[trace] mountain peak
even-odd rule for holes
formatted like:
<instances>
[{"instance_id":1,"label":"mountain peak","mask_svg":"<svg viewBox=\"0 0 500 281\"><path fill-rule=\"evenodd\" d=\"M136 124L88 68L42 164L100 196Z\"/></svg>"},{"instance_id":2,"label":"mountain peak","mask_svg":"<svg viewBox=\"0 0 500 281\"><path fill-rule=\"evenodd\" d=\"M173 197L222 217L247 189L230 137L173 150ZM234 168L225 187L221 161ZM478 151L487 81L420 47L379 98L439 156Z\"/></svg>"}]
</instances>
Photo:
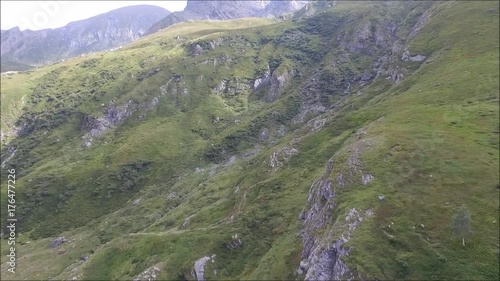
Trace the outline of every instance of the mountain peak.
<instances>
[{"instance_id":1,"label":"mountain peak","mask_svg":"<svg viewBox=\"0 0 500 281\"><path fill-rule=\"evenodd\" d=\"M301 9L308 1L299 1L295 0L289 1L265 0L243 1L238 0L218 1L210 1L188 0L186 7L183 11L170 14L151 27L146 34L150 34L176 23L192 20L201 20L205 19L218 20L222 20L249 17L275 17L287 13L291 13Z\"/></svg>"},{"instance_id":2,"label":"mountain peak","mask_svg":"<svg viewBox=\"0 0 500 281\"><path fill-rule=\"evenodd\" d=\"M35 30L26 30L22 31L17 27L2 32L1 45L1 61L8 61L30 65L46 64L92 52L115 48L133 41L140 37L155 23L169 14L168 10L157 6L149 5L136 5L119 8L87 19L72 22L63 27L53 29ZM17 69L2 69L2 71L15 70Z\"/></svg>"}]
</instances>

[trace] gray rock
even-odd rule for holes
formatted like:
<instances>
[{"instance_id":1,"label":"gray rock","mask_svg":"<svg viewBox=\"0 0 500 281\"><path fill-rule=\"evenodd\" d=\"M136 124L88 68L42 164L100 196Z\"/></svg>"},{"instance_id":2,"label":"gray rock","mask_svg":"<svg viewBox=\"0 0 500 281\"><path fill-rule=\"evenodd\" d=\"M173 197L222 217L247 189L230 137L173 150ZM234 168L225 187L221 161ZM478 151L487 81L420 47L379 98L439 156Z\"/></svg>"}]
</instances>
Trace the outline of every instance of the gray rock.
<instances>
[{"instance_id":1,"label":"gray rock","mask_svg":"<svg viewBox=\"0 0 500 281\"><path fill-rule=\"evenodd\" d=\"M132 204L133 206L137 206L141 201L143 199L139 198L135 200L134 200Z\"/></svg>"},{"instance_id":2,"label":"gray rock","mask_svg":"<svg viewBox=\"0 0 500 281\"><path fill-rule=\"evenodd\" d=\"M268 128L264 128L261 132L259 136L259 141L265 141L269 139L269 130Z\"/></svg>"},{"instance_id":3,"label":"gray rock","mask_svg":"<svg viewBox=\"0 0 500 281\"><path fill-rule=\"evenodd\" d=\"M215 255L210 256L212 257L206 256L196 261L193 268L192 274L194 278L199 281L204 281L205 279L204 275L205 271L205 266L211 259L213 263L215 260Z\"/></svg>"},{"instance_id":4,"label":"gray rock","mask_svg":"<svg viewBox=\"0 0 500 281\"><path fill-rule=\"evenodd\" d=\"M286 134L287 130L286 131L286 126L282 125L281 125L278 131L279 136L284 136Z\"/></svg>"},{"instance_id":5,"label":"gray rock","mask_svg":"<svg viewBox=\"0 0 500 281\"><path fill-rule=\"evenodd\" d=\"M264 99L268 102L272 102L276 100L287 85L293 72L287 69L278 70L279 68L278 69L274 71L271 77L270 84L271 82L271 87L268 93Z\"/></svg>"},{"instance_id":6,"label":"gray rock","mask_svg":"<svg viewBox=\"0 0 500 281\"><path fill-rule=\"evenodd\" d=\"M51 244L51 248L55 248L61 245L66 242L66 240L64 236L60 236L62 237L59 237L53 240Z\"/></svg>"},{"instance_id":7,"label":"gray rock","mask_svg":"<svg viewBox=\"0 0 500 281\"><path fill-rule=\"evenodd\" d=\"M379 201L380 199L381 201L385 199L385 196L383 195L379 195L378 197Z\"/></svg>"},{"instance_id":8,"label":"gray rock","mask_svg":"<svg viewBox=\"0 0 500 281\"><path fill-rule=\"evenodd\" d=\"M406 62L407 61L410 59L410 54L408 50L405 50L403 53L402 58L401 56L401 60Z\"/></svg>"},{"instance_id":9,"label":"gray rock","mask_svg":"<svg viewBox=\"0 0 500 281\"><path fill-rule=\"evenodd\" d=\"M369 174L362 174L361 179L361 180L364 186L365 185L366 185L372 181L373 181L374 178L373 175Z\"/></svg>"},{"instance_id":10,"label":"gray rock","mask_svg":"<svg viewBox=\"0 0 500 281\"><path fill-rule=\"evenodd\" d=\"M112 105L106 108L102 117L87 116L81 129L88 132L83 137L84 140L83 147L91 147L93 139L102 135L107 131L122 123L135 112L141 109L152 110L159 102L159 97L154 97L151 101L143 103L139 103L133 100L129 100L126 104L120 106Z\"/></svg>"},{"instance_id":11,"label":"gray rock","mask_svg":"<svg viewBox=\"0 0 500 281\"><path fill-rule=\"evenodd\" d=\"M176 198L177 196L176 192L171 192L167 197L168 200L171 200Z\"/></svg>"},{"instance_id":12,"label":"gray rock","mask_svg":"<svg viewBox=\"0 0 500 281\"><path fill-rule=\"evenodd\" d=\"M331 219L332 213L336 205L334 184L329 179L333 170L333 158L326 163L325 171L321 177L312 184L309 191L308 204L299 217L303 221L302 232L301 230L303 249L301 259L297 272L300 274L305 274L305 280L350 280L354 279L354 275L340 257L345 257L349 255L349 248L345 248L344 244L350 240L352 234L365 217L369 217L373 215L372 211L359 212L353 208L345 215L345 221L339 217L330 230L326 229ZM356 169L359 164L357 158L351 156L347 162L351 169ZM340 237L334 241L333 237ZM354 149L357 155L357 149ZM320 235L317 233L326 233Z\"/></svg>"},{"instance_id":13,"label":"gray rock","mask_svg":"<svg viewBox=\"0 0 500 281\"><path fill-rule=\"evenodd\" d=\"M158 274L160 273L160 269L158 267L154 266L152 267L147 269L138 275L132 280L137 281L152 281L157 280Z\"/></svg>"},{"instance_id":14,"label":"gray rock","mask_svg":"<svg viewBox=\"0 0 500 281\"><path fill-rule=\"evenodd\" d=\"M6 159L2 161L1 165L0 166L2 168L4 168L8 161L14 157L16 153L17 149L13 147L11 147L8 149L8 153L10 153L10 155L6 157Z\"/></svg>"},{"instance_id":15,"label":"gray rock","mask_svg":"<svg viewBox=\"0 0 500 281\"><path fill-rule=\"evenodd\" d=\"M269 66L268 64L266 72L261 76L255 79L253 84L252 87L253 91L257 91L262 88L269 85L271 80L271 75Z\"/></svg>"},{"instance_id":16,"label":"gray rock","mask_svg":"<svg viewBox=\"0 0 500 281\"><path fill-rule=\"evenodd\" d=\"M185 229L189 224L190 222L190 218L186 218L184 222L182 223L181 228L181 229Z\"/></svg>"},{"instance_id":17,"label":"gray rock","mask_svg":"<svg viewBox=\"0 0 500 281\"><path fill-rule=\"evenodd\" d=\"M280 167L284 165L284 163L288 162L290 158L294 155L298 154L299 151L296 148L288 146L285 146L277 150L270 155L270 167L276 170Z\"/></svg>"},{"instance_id":18,"label":"gray rock","mask_svg":"<svg viewBox=\"0 0 500 281\"><path fill-rule=\"evenodd\" d=\"M191 47L191 54L194 56L198 56L202 54L203 54L203 50L201 46L198 44L196 44Z\"/></svg>"},{"instance_id":19,"label":"gray rock","mask_svg":"<svg viewBox=\"0 0 500 281\"><path fill-rule=\"evenodd\" d=\"M245 79L234 78L230 79L225 79L220 82L216 87L212 89L213 94L221 95L224 97L230 97L239 95L244 93L248 93L250 91L249 80Z\"/></svg>"},{"instance_id":20,"label":"gray rock","mask_svg":"<svg viewBox=\"0 0 500 281\"><path fill-rule=\"evenodd\" d=\"M373 77L373 75L369 73L364 73L360 78L360 79L362 82L366 82L372 79Z\"/></svg>"},{"instance_id":21,"label":"gray rock","mask_svg":"<svg viewBox=\"0 0 500 281\"><path fill-rule=\"evenodd\" d=\"M425 60L426 58L426 56L420 55L414 55L416 56L411 56L409 59L414 62L420 62Z\"/></svg>"}]
</instances>

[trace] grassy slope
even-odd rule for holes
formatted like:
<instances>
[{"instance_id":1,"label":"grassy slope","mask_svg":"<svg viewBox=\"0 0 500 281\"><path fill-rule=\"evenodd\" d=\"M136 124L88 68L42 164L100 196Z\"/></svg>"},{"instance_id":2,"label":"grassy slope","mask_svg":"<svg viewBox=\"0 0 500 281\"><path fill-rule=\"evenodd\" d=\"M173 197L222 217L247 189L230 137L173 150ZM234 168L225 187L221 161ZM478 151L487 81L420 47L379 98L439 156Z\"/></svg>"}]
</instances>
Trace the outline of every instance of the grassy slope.
<instances>
[{"instance_id":1,"label":"grassy slope","mask_svg":"<svg viewBox=\"0 0 500 281\"><path fill-rule=\"evenodd\" d=\"M381 178L374 182L375 190L371 191L372 199L360 204L377 208L376 217L352 240L352 245L357 245L352 254L352 262L369 272L368 276L395 276L414 279L440 279L452 277L467 279L494 279L498 277L498 226L499 208L498 195L499 189L498 160L498 101L499 97L498 72L498 24L492 24L492 20L498 22L498 3L474 2L459 3L455 2L445 5L438 17L434 17L410 45L410 50L417 53L424 52L430 55L428 62L398 87L374 99L365 110L379 112L385 118L371 127L367 136L384 137L385 142L365 156L366 166ZM451 218L461 205L466 205L472 212L472 226L474 233L467 247L462 247L459 239L451 238ZM361 197L366 198L366 191L347 194L345 204L347 208ZM388 198L382 202L375 200L376 193L385 194ZM383 229L389 232L395 239L384 235ZM450 21L457 23L452 26L445 24Z\"/></svg>"},{"instance_id":2,"label":"grassy slope","mask_svg":"<svg viewBox=\"0 0 500 281\"><path fill-rule=\"evenodd\" d=\"M62 255L48 248L48 238L33 241L25 233L19 240L32 242L19 247L24 265L19 277L44 278L58 274L64 280L81 273L85 279L110 279L131 278L150 266L159 264L162 269L160 279L192 278L190 273L194 260L216 252L216 263L209 265L206 271L209 278L292 279L300 259L299 214L305 204L310 184L321 175L325 163L333 154L336 164L332 179L336 178L350 152L360 141L351 133L363 126L367 132L362 138L376 140L361 156L363 168L376 177L368 186L356 185L337 190L338 204L332 224L351 208L372 209L376 216L363 222L350 243L353 249L347 263L365 277L421 279L495 279L498 275L498 71L498 38L498 11L498 2L457 2L446 4L410 44L410 53L424 53L429 57L416 73L381 94L372 88L378 95L356 111L345 107L343 116L318 132L303 139L298 148L300 153L277 172L267 166L270 153L294 138L292 133L279 140L275 147L259 144L261 151L256 156L239 160L231 165L216 165L200 161L206 145L225 141L223 137L246 127L256 112L266 112L281 106L279 102L266 109L267 105L251 104L255 109L238 116L233 109L222 106L224 99L201 95L192 88L189 102L179 97L169 97L143 122L130 121L107 135L91 150L76 149L81 141L76 133L78 123L61 126L47 138L69 136L59 153L36 164L20 182L20 189L45 174L64 175L61 186L78 185L77 189L62 211L44 222L56 226L71 219L70 226L87 225L74 229L62 227L67 238L76 240L63 246L67 253ZM221 36L220 29L246 27L248 19L221 23L217 27L196 23L175 26L131 45L122 51L95 56L101 59L96 72L114 63L133 72L143 71L135 64L157 55L154 63L168 69L168 59L186 55L181 47L162 48L157 45L175 36ZM123 165L138 160L155 160L155 165L147 170L140 190L96 199L88 196L95 179L82 183L82 178L104 176L106 169L117 170ZM472 211L474 234L465 248L452 236L449 224L452 216L463 203ZM130 97L147 96L147 88L158 88L161 82L151 79L143 83L126 85L130 94L103 97L109 100L115 98L125 101ZM259 67L243 59L226 70L222 66L213 80L226 78L231 69L238 69L237 77L252 76L251 70ZM225 247L235 233L243 240L243 247L232 251ZM163 70L165 79L180 71L187 77L190 70L179 64L178 69ZM87 103L80 108L84 113L99 114L96 103ZM91 259L81 267L74 259L93 252ZM258 52L258 57L272 56L273 48L269 46ZM185 128L204 130L209 140ZM282 27L276 25L263 30L271 35ZM214 116L222 116L222 125L211 124ZM236 119L242 119L240 125L224 130ZM209 78L212 68L199 68ZM142 198L136 207L127 199ZM189 105L186 112L179 112L177 106ZM264 20L252 20L252 24L269 24ZM184 228L180 227L188 216L191 222ZM202 61L205 57L201 56L184 62ZM64 63L74 65L84 60L78 59ZM101 213L109 213L103 218L92 220ZM204 171L193 173L194 167L202 167ZM166 68L157 61L167 60ZM193 72L193 83L200 73ZM378 195L386 195L383 201L378 200Z\"/></svg>"}]
</instances>

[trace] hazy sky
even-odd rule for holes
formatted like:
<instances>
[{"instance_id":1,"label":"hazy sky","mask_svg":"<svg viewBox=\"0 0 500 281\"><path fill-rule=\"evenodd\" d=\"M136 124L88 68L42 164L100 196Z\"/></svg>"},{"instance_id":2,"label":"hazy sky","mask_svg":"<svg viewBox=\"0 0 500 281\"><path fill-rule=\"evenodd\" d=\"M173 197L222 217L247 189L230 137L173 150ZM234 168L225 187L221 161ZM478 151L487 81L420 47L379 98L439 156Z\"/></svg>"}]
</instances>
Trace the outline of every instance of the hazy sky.
<instances>
[{"instance_id":1,"label":"hazy sky","mask_svg":"<svg viewBox=\"0 0 500 281\"><path fill-rule=\"evenodd\" d=\"M143 4L154 5L162 7L172 12L183 10L186 5L186 0L141 1L7 1L1 0L1 29L9 29L18 26L23 30L26 29L36 30L48 28L55 28L64 26L70 22L84 19L122 7Z\"/></svg>"}]
</instances>

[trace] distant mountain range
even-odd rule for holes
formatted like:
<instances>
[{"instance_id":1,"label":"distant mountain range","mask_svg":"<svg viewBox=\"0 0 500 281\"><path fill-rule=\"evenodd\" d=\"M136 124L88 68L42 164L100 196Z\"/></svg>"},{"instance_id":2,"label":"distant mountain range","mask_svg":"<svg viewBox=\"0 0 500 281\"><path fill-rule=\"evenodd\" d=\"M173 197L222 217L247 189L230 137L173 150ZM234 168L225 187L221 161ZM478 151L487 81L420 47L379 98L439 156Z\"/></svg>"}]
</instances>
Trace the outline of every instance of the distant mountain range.
<instances>
[{"instance_id":1,"label":"distant mountain range","mask_svg":"<svg viewBox=\"0 0 500 281\"><path fill-rule=\"evenodd\" d=\"M147 34L151 34L176 23L185 22L191 20L222 20L249 17L276 17L288 13L292 13L299 10L311 1L299 1L295 0L287 1L273 1L267 0L245 1L230 0L226 1L198 1L188 0L186 8L182 11L172 13L167 16L155 24L148 30Z\"/></svg>"},{"instance_id":2,"label":"distant mountain range","mask_svg":"<svg viewBox=\"0 0 500 281\"><path fill-rule=\"evenodd\" d=\"M131 42L145 35L151 34L174 24L194 20L222 20L249 17L275 17L296 12L305 7L309 1L272 1L268 0L246 1L229 0L225 1L196 1L188 0L186 8L182 11L172 13L160 7L148 5L131 6L118 9L84 20L73 22L64 27L53 29L35 30L21 30L17 27L1 31L1 71L22 71L38 65L53 63L69 58L92 52L112 49Z\"/></svg>"},{"instance_id":3,"label":"distant mountain range","mask_svg":"<svg viewBox=\"0 0 500 281\"><path fill-rule=\"evenodd\" d=\"M64 27L53 29L47 29L34 31L30 30L21 31L18 27L1 31L1 52L2 72L12 70L24 70L33 65L41 65L54 62L92 52L115 48L133 41L141 37L154 24L171 13L160 7L149 5L138 5L118 9L87 19L70 23Z\"/></svg>"}]
</instances>

